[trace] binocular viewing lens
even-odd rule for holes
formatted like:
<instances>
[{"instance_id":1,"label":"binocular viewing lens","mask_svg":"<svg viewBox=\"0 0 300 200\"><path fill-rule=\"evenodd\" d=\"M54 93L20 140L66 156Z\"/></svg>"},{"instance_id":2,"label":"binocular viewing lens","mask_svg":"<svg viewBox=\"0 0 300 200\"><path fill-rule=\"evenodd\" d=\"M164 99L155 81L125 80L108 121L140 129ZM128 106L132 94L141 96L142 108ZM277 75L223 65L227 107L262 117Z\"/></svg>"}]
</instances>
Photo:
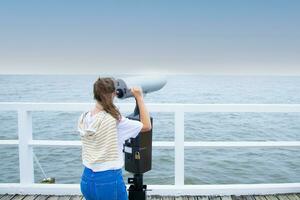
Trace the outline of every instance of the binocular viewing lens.
<instances>
[{"instance_id":1,"label":"binocular viewing lens","mask_svg":"<svg viewBox=\"0 0 300 200\"><path fill-rule=\"evenodd\" d=\"M116 92L118 98L122 98L124 95L123 91L121 89L117 89Z\"/></svg>"}]
</instances>

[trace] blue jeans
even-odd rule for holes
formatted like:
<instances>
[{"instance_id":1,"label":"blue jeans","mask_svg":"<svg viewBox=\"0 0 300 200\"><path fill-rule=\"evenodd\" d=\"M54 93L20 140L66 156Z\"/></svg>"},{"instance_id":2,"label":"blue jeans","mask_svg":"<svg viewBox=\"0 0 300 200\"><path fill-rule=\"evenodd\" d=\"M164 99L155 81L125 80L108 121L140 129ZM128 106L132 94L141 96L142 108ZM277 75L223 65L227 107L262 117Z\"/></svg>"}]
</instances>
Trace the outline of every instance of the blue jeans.
<instances>
[{"instance_id":1,"label":"blue jeans","mask_svg":"<svg viewBox=\"0 0 300 200\"><path fill-rule=\"evenodd\" d=\"M128 200L127 192L126 190L126 186L123 180L122 173L122 169L113 170L109 170L97 172L93 172L90 168L84 167L83 173L81 177L80 188L82 193L86 200Z\"/></svg>"}]
</instances>

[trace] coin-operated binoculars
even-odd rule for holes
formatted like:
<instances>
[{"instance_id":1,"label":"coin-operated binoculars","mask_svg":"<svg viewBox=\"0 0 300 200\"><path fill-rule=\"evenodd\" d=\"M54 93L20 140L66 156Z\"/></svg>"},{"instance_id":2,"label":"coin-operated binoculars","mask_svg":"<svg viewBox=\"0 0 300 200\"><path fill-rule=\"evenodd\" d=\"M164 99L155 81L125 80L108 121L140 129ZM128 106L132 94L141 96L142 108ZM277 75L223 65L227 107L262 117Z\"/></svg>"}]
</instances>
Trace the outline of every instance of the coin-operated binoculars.
<instances>
[{"instance_id":1,"label":"coin-operated binoculars","mask_svg":"<svg viewBox=\"0 0 300 200\"><path fill-rule=\"evenodd\" d=\"M139 133L137 137L126 140L124 146L123 151L125 155L125 170L134 174L134 178L128 178L128 182L130 186L128 190L129 192L129 200L146 200L146 193L147 185L143 185L143 173L151 170L152 164L152 129L147 132ZM165 76L140 76L138 77L133 77L122 79L116 79L116 86L117 96L119 99L123 99L127 98L134 97L130 90L132 87L139 86L142 90L143 94L145 94L159 90L167 83ZM127 116L127 118L140 121L140 115L138 106L136 101L135 109L133 113ZM150 115L151 127L153 127L153 119Z\"/></svg>"}]
</instances>

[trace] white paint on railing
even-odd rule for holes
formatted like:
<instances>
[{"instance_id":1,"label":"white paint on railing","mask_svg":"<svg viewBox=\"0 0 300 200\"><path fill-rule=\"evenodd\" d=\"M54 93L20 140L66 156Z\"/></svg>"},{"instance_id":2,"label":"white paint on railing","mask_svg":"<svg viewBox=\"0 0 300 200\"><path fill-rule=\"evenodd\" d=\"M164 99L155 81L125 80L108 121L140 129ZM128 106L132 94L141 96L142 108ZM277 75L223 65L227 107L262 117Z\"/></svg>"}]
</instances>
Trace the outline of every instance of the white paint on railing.
<instances>
[{"instance_id":1,"label":"white paint on railing","mask_svg":"<svg viewBox=\"0 0 300 200\"><path fill-rule=\"evenodd\" d=\"M184 148L251 148L268 147L272 148L279 147L300 147L300 141L188 141L184 142L184 115L188 112L300 112L300 104L161 104L149 103L147 106L150 112L169 112L174 113L175 127L175 141L154 141L152 146L162 148L175 148L175 185L153 185L148 187L150 194L246 194L273 193L296 192L300 192L300 183L264 184L244 184L222 185L184 185ZM6 192L21 193L66 194L81 194L77 184L56 184L52 185L34 184L33 155L33 146L80 147L82 142L78 141L35 140L32 140L32 118L31 113L34 111L58 111L71 112L87 110L93 106L93 103L27 103L5 102L0 102L0 111L18 111L18 140L0 140L0 145L18 145L19 149L20 184L0 184L0 193ZM131 112L134 108L135 104L128 103L118 104L117 105L122 112Z\"/></svg>"},{"instance_id":2,"label":"white paint on railing","mask_svg":"<svg viewBox=\"0 0 300 200\"><path fill-rule=\"evenodd\" d=\"M0 145L18 145L19 143L19 141L17 140L0 140Z\"/></svg>"},{"instance_id":3,"label":"white paint on railing","mask_svg":"<svg viewBox=\"0 0 300 200\"><path fill-rule=\"evenodd\" d=\"M279 147L300 147L300 141L237 141L233 142L229 141L220 142L220 141L215 142L211 141L212 142L209 141L205 142L186 142L184 143L186 148L190 147L194 147L201 148L199 147L208 148L229 148L238 147L247 148L254 147L252 148L263 147L272 147L270 148Z\"/></svg>"},{"instance_id":4,"label":"white paint on railing","mask_svg":"<svg viewBox=\"0 0 300 200\"><path fill-rule=\"evenodd\" d=\"M176 111L175 114L175 139L175 185L184 185L184 112L180 111Z\"/></svg>"},{"instance_id":5,"label":"white paint on railing","mask_svg":"<svg viewBox=\"0 0 300 200\"><path fill-rule=\"evenodd\" d=\"M23 110L19 110L18 113L18 126L19 148L19 163L20 179L20 183L23 184L29 184L34 182L34 177L33 158L33 151L32 147L28 145L28 141L32 140L32 119L31 112L29 111Z\"/></svg>"}]
</instances>

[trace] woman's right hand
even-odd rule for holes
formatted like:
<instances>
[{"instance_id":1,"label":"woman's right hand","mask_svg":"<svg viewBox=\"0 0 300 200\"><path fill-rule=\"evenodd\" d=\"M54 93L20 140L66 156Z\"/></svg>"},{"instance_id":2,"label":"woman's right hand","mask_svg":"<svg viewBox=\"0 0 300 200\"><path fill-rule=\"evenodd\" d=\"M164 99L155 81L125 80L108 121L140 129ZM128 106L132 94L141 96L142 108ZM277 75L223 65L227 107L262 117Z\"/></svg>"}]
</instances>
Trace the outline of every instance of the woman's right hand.
<instances>
[{"instance_id":1,"label":"woman's right hand","mask_svg":"<svg viewBox=\"0 0 300 200\"><path fill-rule=\"evenodd\" d=\"M134 97L137 98L143 97L143 93L141 88L139 87L132 87L130 90Z\"/></svg>"},{"instance_id":2,"label":"woman's right hand","mask_svg":"<svg viewBox=\"0 0 300 200\"><path fill-rule=\"evenodd\" d=\"M151 130L152 128L151 122L150 115L146 107L145 103L143 99L143 93L142 88L138 87L133 87L129 90L131 90L131 92L136 99L136 101L138 105L140 116L140 121L142 122L143 126L141 130L141 132L147 132Z\"/></svg>"}]
</instances>

